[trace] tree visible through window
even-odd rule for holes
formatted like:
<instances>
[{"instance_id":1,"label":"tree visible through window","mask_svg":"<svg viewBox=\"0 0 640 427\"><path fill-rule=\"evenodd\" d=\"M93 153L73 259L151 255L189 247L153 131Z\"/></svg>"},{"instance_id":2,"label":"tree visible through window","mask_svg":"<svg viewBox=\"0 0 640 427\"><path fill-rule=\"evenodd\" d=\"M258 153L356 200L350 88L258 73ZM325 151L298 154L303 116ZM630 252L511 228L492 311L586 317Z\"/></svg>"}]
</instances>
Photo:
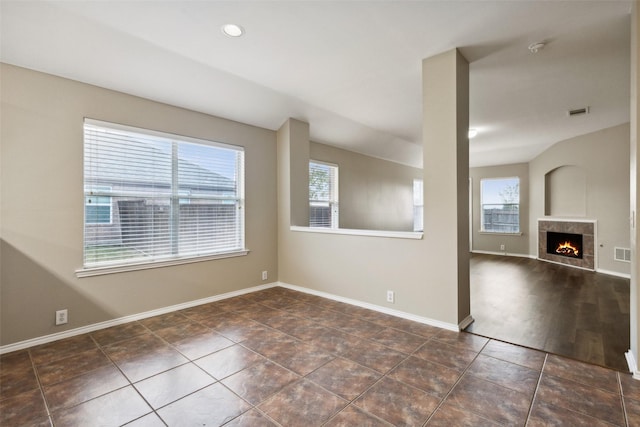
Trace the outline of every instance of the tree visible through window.
<instances>
[{"instance_id":1,"label":"tree visible through window","mask_svg":"<svg viewBox=\"0 0 640 427\"><path fill-rule=\"evenodd\" d=\"M309 223L310 227L339 228L338 191L338 166L314 161L309 162L309 206L310 212Z\"/></svg>"},{"instance_id":2,"label":"tree visible through window","mask_svg":"<svg viewBox=\"0 0 640 427\"><path fill-rule=\"evenodd\" d=\"M481 180L481 231L485 232L506 233L519 233L519 178L515 177L513 178L505 178L485 179Z\"/></svg>"},{"instance_id":3,"label":"tree visible through window","mask_svg":"<svg viewBox=\"0 0 640 427\"><path fill-rule=\"evenodd\" d=\"M242 148L219 143L188 138L90 120L86 120L84 128L84 182L85 194L84 267L114 266L220 254L244 250L244 154Z\"/></svg>"}]
</instances>

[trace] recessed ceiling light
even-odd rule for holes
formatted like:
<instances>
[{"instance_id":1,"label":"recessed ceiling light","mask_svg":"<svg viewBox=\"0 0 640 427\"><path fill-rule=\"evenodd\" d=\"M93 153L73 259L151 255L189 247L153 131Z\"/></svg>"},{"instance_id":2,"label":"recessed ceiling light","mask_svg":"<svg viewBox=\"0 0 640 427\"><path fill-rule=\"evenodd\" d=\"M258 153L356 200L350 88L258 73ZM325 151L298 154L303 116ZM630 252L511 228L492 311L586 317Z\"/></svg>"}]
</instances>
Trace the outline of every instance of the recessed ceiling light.
<instances>
[{"instance_id":1,"label":"recessed ceiling light","mask_svg":"<svg viewBox=\"0 0 640 427\"><path fill-rule=\"evenodd\" d=\"M478 133L477 129L470 128L468 131L468 138L471 139L475 137Z\"/></svg>"},{"instance_id":2,"label":"recessed ceiling light","mask_svg":"<svg viewBox=\"0 0 640 427\"><path fill-rule=\"evenodd\" d=\"M224 24L221 29L223 33L224 34L230 37L239 37L243 35L244 31L242 27L238 25L234 24Z\"/></svg>"}]
</instances>

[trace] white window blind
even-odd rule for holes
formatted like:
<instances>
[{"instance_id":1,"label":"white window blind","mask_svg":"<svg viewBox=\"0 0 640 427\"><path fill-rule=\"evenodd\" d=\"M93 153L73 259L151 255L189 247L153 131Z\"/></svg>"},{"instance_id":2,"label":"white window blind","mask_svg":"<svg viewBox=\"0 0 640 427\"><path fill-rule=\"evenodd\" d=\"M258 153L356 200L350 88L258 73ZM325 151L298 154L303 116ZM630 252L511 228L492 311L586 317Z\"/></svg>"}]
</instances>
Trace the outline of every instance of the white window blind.
<instances>
[{"instance_id":1,"label":"white window blind","mask_svg":"<svg viewBox=\"0 0 640 427\"><path fill-rule=\"evenodd\" d=\"M315 161L309 162L309 192L310 214L310 227L316 227L339 228L338 182L338 166L326 163Z\"/></svg>"},{"instance_id":2,"label":"white window blind","mask_svg":"<svg viewBox=\"0 0 640 427\"><path fill-rule=\"evenodd\" d=\"M132 264L213 255L244 250L244 151L239 147L95 121L86 119L84 127L84 183L85 193L84 268ZM109 207L110 222L106 220L107 203Z\"/></svg>"}]
</instances>

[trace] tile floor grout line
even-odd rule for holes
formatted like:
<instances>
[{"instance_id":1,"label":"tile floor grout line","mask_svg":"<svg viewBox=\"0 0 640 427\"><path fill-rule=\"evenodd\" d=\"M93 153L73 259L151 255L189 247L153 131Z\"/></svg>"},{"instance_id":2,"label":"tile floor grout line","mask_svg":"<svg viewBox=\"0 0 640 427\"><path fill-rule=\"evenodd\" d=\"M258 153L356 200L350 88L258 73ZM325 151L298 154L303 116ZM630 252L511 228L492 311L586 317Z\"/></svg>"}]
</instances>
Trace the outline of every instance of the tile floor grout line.
<instances>
[{"instance_id":1,"label":"tile floor grout line","mask_svg":"<svg viewBox=\"0 0 640 427\"><path fill-rule=\"evenodd\" d=\"M544 361L543 362L537 384L533 394L531 400L525 421L525 426L527 425L530 419L536 399L537 399L537 395L542 379L542 378L547 361L549 354L545 353Z\"/></svg>"},{"instance_id":2,"label":"tile floor grout line","mask_svg":"<svg viewBox=\"0 0 640 427\"><path fill-rule=\"evenodd\" d=\"M339 416L339 414L346 410L348 408L353 407L357 410L362 412L390 426L394 426L390 422L376 415L361 408L354 404L355 399L350 402L343 408L321 424L320 427L324 427L334 419Z\"/></svg>"},{"instance_id":3,"label":"tile floor grout line","mask_svg":"<svg viewBox=\"0 0 640 427\"><path fill-rule=\"evenodd\" d=\"M381 377L372 384L356 397L350 400L345 399L334 392L313 381L307 377L312 373L323 367L334 360L339 358L345 360L351 361L359 366L378 372L377 370L370 368L348 358L344 358L341 354L333 352L326 352L335 358L318 367L309 373L301 377L301 379L306 379L315 385L332 394L348 402L343 408L323 423L324 425L348 407L353 405L360 410L379 419L382 419L375 415L363 410L353 403L386 377L392 371L408 359L420 348L425 344L422 344L411 353L398 352L406 356L403 359L387 370L387 373L382 373ZM357 335L346 332L338 328L323 324L323 326L329 329L355 337L359 338ZM307 342L276 328L265 325L268 327L292 337L299 342L307 343ZM381 325L376 325L382 328L380 332L384 331L386 329L392 329L406 333L408 332L394 328L388 327ZM273 363L276 363L279 367L281 365L262 354L261 355ZM408 386L425 393L430 394L416 387L407 384ZM331 311L344 315L349 315L338 311L329 309ZM368 338L361 338L364 340L374 342L370 337ZM255 352L255 351L245 346L240 342L239 344L251 351ZM397 351L383 344L379 343L381 345L392 350ZM287 311L279 309L278 310L291 314ZM349 316L357 320L358 317L354 316ZM273 395L265 399L264 402L273 396ZM427 338L424 343L431 339L432 338ZM303 318L303 317L293 315L296 317ZM419 337L425 339L425 337L421 336ZM263 324L262 322L258 321L258 323ZM383 421L388 423L385 419ZM419 336L414 334L410 335Z\"/></svg>"},{"instance_id":4,"label":"tile floor grout line","mask_svg":"<svg viewBox=\"0 0 640 427\"><path fill-rule=\"evenodd\" d=\"M286 427L288 426L284 426L275 420L271 417L264 411L257 406L259 405L252 405L252 409L246 411L239 415L234 420L241 417L246 414L252 410L258 411L258 413L259 413L265 417L270 421L276 425L278 427ZM229 423L233 420L230 420L230 421L224 424L223 425L223 426L228 424ZM265 401L267 400L266 398Z\"/></svg>"},{"instance_id":5,"label":"tile floor grout line","mask_svg":"<svg viewBox=\"0 0 640 427\"><path fill-rule=\"evenodd\" d=\"M620 393L621 404L622 406L623 416L625 424L626 427L629 427L629 423L626 406L624 395L624 391L622 385L620 374L619 372L616 372L616 375Z\"/></svg>"},{"instance_id":6,"label":"tile floor grout line","mask_svg":"<svg viewBox=\"0 0 640 427\"><path fill-rule=\"evenodd\" d=\"M391 380L398 381L393 378L388 376L390 373L400 365L412 357L416 357L421 360L426 360L414 355L420 349L430 341L435 339L437 341L437 337L438 333L433 334L427 338L427 337L410 332L390 326L380 325L372 322L368 322L378 326L382 328L378 334L388 329L397 331L421 338L425 341L410 353L398 352L406 356L392 367L388 369L386 373L383 373L381 377L372 384L361 393L353 399L343 408L328 420L324 424L332 419L349 406L353 406L366 413L380 419L378 416L362 409L358 407L355 403L356 400L365 394L370 390L377 384L381 382L387 377ZM421 389L412 385L401 382L404 385L426 394L440 399L440 397L436 396L431 393ZM323 325L327 328L356 337L361 338L356 335L346 332L339 328ZM362 339L370 342L377 343L385 347L395 351L398 351L386 345L373 340L373 337L362 338ZM358 365L366 368L371 369L357 362L350 359L346 359L337 353L329 352L331 354L337 356L335 357L351 361ZM440 403L427 419L426 423L433 415L441 405L444 400L445 399L441 399ZM451 369L451 368L438 362L432 361L427 360L428 362L436 364L445 367L443 368ZM320 387L325 390L339 397L342 397L337 395L331 391L316 383L311 380L309 380ZM352 317L355 319L360 319L360 317L355 316L351 316L347 314L333 310L329 309L329 310ZM484 348L490 340L487 340L487 343L485 343L480 351L476 355L475 359L480 353ZM446 343L443 343L453 348L457 348L454 346L452 346ZM462 376L466 371L466 369L458 380L459 381ZM382 419L383 421L388 423L386 420ZM455 386L455 383L452 388L452 390ZM321 368L319 366L316 370ZM302 377L306 379L306 376ZM372 370L376 371L375 369Z\"/></svg>"},{"instance_id":7,"label":"tile floor grout line","mask_svg":"<svg viewBox=\"0 0 640 427\"><path fill-rule=\"evenodd\" d=\"M28 352L33 368L35 372L39 390L43 398L46 410L52 425L55 424L53 420L53 414L65 410L78 406L82 404L96 399L110 393L127 387L127 385L123 386L99 395L92 398L72 405L59 408L53 411L50 410L50 406L45 392L45 388L40 379L36 365L31 356L31 352L29 349ZM111 363L115 368L119 370L127 382L132 385L128 377L120 370L118 366L104 351L90 333L87 333L88 337L92 340L96 347ZM96 368L61 381L50 385L53 386L63 382L75 379L101 368ZM74 356L66 356L68 357L53 360L51 363L57 362Z\"/></svg>"},{"instance_id":8,"label":"tile floor grout line","mask_svg":"<svg viewBox=\"0 0 640 427\"><path fill-rule=\"evenodd\" d=\"M49 405L48 401L44 392L44 388L41 382L40 377L37 370L36 365L32 357L30 350L27 350L27 354L28 354L32 369L37 381L38 386L38 390L44 403L47 416L49 420L52 425L54 424L53 419L52 412Z\"/></svg>"},{"instance_id":9,"label":"tile floor grout line","mask_svg":"<svg viewBox=\"0 0 640 427\"><path fill-rule=\"evenodd\" d=\"M130 420L126 423L129 424L134 421L148 415L152 413L156 415L166 427L166 424L162 418L157 414L156 410L139 391L129 377L123 372L118 364L109 356L101 345L100 345L90 332L89 337L93 340L97 347L104 355L120 373L129 384L122 387L117 388L101 395L93 398L87 401L94 400L105 395L125 388L130 386L143 400L147 404L152 411L139 417L133 420ZM72 407L78 406L80 404L71 406ZM87 402L83 402L79 404L86 403ZM146 328L143 324L142 326ZM137 336L133 338L137 338Z\"/></svg>"},{"instance_id":10,"label":"tile floor grout line","mask_svg":"<svg viewBox=\"0 0 640 427\"><path fill-rule=\"evenodd\" d=\"M284 366L272 359L245 346L247 340L237 341L229 339L233 346L236 345L262 357L267 361L295 374L297 379L274 392L255 405L245 399L226 386L219 380L195 362L198 360L209 356L230 347L225 347L194 359L181 352L176 346L160 336L154 331L143 325L144 331L157 339L180 354L185 358L186 362L141 379L134 384L106 352L105 348L99 344L91 332L87 334L100 351L123 376L127 384L107 392L81 403L70 406L67 408L73 408L80 405L126 387L130 385L149 407L151 411L135 419L126 421L128 424L139 420L150 415L152 412L165 425L167 424L164 420L153 407L144 397L138 389L135 384L165 373L188 364L194 365L214 380L214 382L189 393L175 400L164 405L157 409L161 409L178 401L201 391L206 388L218 383L229 392L248 405L248 409L229 420L225 421L225 425L255 410L254 416L258 415L263 417L277 426L283 427L284 426L259 408L258 405L270 400L284 389L300 381L306 380L330 394L344 400L345 405L339 410L321 423L323 425L328 424L342 413L349 408L385 423L388 424L386 420L361 408L355 404L355 401L368 392L374 387L386 378L393 381L397 381L408 387L439 399L438 405L434 409L427 418L423 425L427 425L434 417L436 413L440 410L456 388L467 374L474 376L470 372L471 367L479 358L481 354L484 357L491 357L501 361L502 359L483 353L493 339L487 339L480 350L476 352L472 360L468 363L454 383L442 398L422 389L407 383L394 379L390 376L393 371L412 357L451 369L455 369L437 362L417 356L420 349L428 345L429 341L434 343L437 341L449 347L458 348L444 341L439 341L435 339L440 335L446 339L446 331L440 331L428 337L394 327L375 324L382 328L381 332L387 329L400 332L419 337L423 342L409 353L399 352L404 356L401 360L388 369L383 373L342 355L342 353L328 352L322 349L318 349L334 357L332 359L315 368L304 376ZM352 399L345 399L336 393L309 379L310 375L333 361L338 359L342 359L354 364L375 372L381 376L361 393ZM550 366L552 354L545 351L544 358L536 386L530 401L525 421L525 425L531 422L536 406L536 402L540 402L538 394L541 389L541 383L545 374L545 369ZM30 350L27 350L32 370L37 380L39 391L44 403L44 408L47 414L49 422L54 426L53 415L46 397L44 393L44 389L33 357ZM231 310L225 312L229 316L237 316L265 327L265 329L278 332L292 338L293 340L307 344L311 344L311 341L304 340L260 321ZM326 326L331 324L327 323L324 327L340 333L345 334L342 338L350 340L362 339L364 343L381 345L385 348L393 350L392 348L373 340L372 337L361 337L354 333L350 333L336 327ZM629 424L629 419L627 415L627 406L624 400L624 394L621 373L615 370L616 377L623 415L622 421L627 427ZM460 407L450 402L453 407L475 415L487 420L489 419L465 407ZM328 310L344 315L357 320L364 320L359 316L353 316L337 310ZM284 309L266 306L281 313L291 314ZM219 333L215 328L211 328L204 325L208 331L212 331L219 334L223 337L228 338L224 335ZM574 410L569 411L595 419L593 416ZM187 319L196 323L201 324L200 322L185 315L182 315ZM463 333L472 336L477 334L467 333L461 330L459 334ZM136 339L141 336L137 335L126 339ZM582 382L569 380L578 384L583 386ZM68 410L64 406L58 410ZM80 374L71 378L75 378L85 374ZM506 360L502 360L507 363L513 363ZM514 365L523 366L515 362ZM86 373L96 371L92 369ZM125 341L120 339L118 342ZM604 392L609 390L602 389ZM311 423L310 425L319 425ZM501 342L500 340L493 340ZM487 380L488 382L495 383Z\"/></svg>"},{"instance_id":11,"label":"tile floor grout line","mask_svg":"<svg viewBox=\"0 0 640 427\"><path fill-rule=\"evenodd\" d=\"M462 372L456 381L449 390L446 394L441 400L438 405L423 424L423 426L426 426L451 394L456 387L462 380L465 375L475 361L491 340L489 338L486 343L483 345L481 350L479 350L473 359ZM475 411L470 411L473 413L479 415ZM481 417L486 419L483 415ZM458 333L462 333L462 331Z\"/></svg>"}]
</instances>

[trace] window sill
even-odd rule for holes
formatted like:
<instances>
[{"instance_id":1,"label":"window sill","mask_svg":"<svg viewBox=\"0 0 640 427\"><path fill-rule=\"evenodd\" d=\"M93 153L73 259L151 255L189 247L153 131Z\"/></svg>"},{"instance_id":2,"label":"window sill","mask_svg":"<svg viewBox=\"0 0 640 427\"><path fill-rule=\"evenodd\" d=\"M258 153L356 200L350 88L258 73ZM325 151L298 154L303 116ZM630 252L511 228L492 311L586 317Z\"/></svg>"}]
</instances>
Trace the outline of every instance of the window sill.
<instances>
[{"instance_id":1,"label":"window sill","mask_svg":"<svg viewBox=\"0 0 640 427\"><path fill-rule=\"evenodd\" d=\"M135 271L149 269L200 262L234 257L245 256L249 253L248 249L234 251L221 253L213 255L175 259L160 261L143 262L134 264L112 266L92 267L79 269L75 271L76 277L80 278L124 272Z\"/></svg>"},{"instance_id":2,"label":"window sill","mask_svg":"<svg viewBox=\"0 0 640 427\"><path fill-rule=\"evenodd\" d=\"M480 231L479 234L482 235L490 235L509 236L521 236L524 234L521 232L516 233L500 232Z\"/></svg>"},{"instance_id":3,"label":"window sill","mask_svg":"<svg viewBox=\"0 0 640 427\"><path fill-rule=\"evenodd\" d=\"M386 231L382 230L370 230L334 228L306 227L296 226L291 226L290 231L326 234L353 235L358 236L380 237L395 238L419 240L423 239L423 232Z\"/></svg>"}]
</instances>

